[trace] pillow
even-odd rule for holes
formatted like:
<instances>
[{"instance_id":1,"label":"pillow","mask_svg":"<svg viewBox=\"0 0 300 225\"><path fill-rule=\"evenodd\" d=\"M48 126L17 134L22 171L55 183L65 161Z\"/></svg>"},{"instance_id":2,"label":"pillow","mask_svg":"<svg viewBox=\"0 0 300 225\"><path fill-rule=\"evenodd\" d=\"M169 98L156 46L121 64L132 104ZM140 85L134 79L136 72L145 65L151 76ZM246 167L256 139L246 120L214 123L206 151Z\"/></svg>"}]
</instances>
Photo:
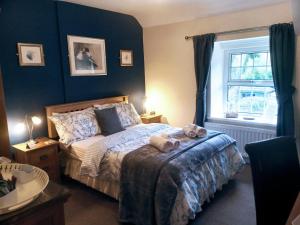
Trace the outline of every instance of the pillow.
<instances>
[{"instance_id":1,"label":"pillow","mask_svg":"<svg viewBox=\"0 0 300 225\"><path fill-rule=\"evenodd\" d=\"M58 134L60 138L60 142L67 145L71 144L76 141L83 140L89 137L94 136L100 133L100 129L97 122L93 108L88 108L84 110L67 113L56 113L49 117L49 118L54 124L56 128Z\"/></svg>"},{"instance_id":2,"label":"pillow","mask_svg":"<svg viewBox=\"0 0 300 225\"><path fill-rule=\"evenodd\" d=\"M133 104L130 104L130 113L132 121L132 125L134 125L142 123L140 116L137 112Z\"/></svg>"},{"instance_id":3,"label":"pillow","mask_svg":"<svg viewBox=\"0 0 300 225\"><path fill-rule=\"evenodd\" d=\"M117 112L116 107L112 107L114 108L108 108L100 110L98 109L95 110L96 118L101 129L102 133L104 136L116 133L124 130L124 129L121 123Z\"/></svg>"},{"instance_id":4,"label":"pillow","mask_svg":"<svg viewBox=\"0 0 300 225\"><path fill-rule=\"evenodd\" d=\"M117 112L121 123L124 128L141 123L141 121L140 117L132 104L131 104L123 102L120 103L116 103L100 105L94 105L94 107L98 109L102 109L116 107L116 110Z\"/></svg>"}]
</instances>

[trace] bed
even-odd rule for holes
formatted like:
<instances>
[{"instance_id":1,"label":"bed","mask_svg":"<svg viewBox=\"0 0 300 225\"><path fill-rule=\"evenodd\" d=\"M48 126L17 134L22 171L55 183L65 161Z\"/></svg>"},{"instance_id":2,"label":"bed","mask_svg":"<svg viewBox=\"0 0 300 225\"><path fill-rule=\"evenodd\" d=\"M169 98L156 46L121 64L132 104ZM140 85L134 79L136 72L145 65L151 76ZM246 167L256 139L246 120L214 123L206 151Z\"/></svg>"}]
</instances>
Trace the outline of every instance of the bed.
<instances>
[{"instance_id":1,"label":"bed","mask_svg":"<svg viewBox=\"0 0 300 225\"><path fill-rule=\"evenodd\" d=\"M178 129L165 124L144 124L138 123L127 127L124 131L106 136L99 134L81 140L75 141L68 145L60 144L64 153L65 175L114 198L119 201L120 209L120 221L146 225L156 224L161 225L186 225L190 219L194 219L196 214L202 210L201 206L212 198L215 192L220 189L244 166L244 161L236 146L235 140L222 133L209 131L207 137L191 140L182 136L181 148L169 154L162 154L149 144L149 139L152 135L171 134ZM118 104L128 103L128 95L81 102L58 105L46 107L48 121L48 133L50 138L57 138L58 134L55 125L49 118L56 114L80 111L97 105Z\"/></svg>"}]
</instances>

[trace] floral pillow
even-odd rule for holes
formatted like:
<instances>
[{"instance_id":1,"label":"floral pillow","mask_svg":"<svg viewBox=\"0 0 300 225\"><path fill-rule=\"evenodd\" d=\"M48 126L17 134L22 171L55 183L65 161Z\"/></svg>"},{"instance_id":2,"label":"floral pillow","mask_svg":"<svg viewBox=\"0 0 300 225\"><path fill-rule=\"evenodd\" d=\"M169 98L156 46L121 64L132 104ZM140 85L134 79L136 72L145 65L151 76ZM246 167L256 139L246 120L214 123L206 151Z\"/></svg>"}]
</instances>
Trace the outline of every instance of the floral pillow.
<instances>
[{"instance_id":1,"label":"floral pillow","mask_svg":"<svg viewBox=\"0 0 300 225\"><path fill-rule=\"evenodd\" d=\"M102 109L116 107L117 112L122 125L124 128L141 123L141 121L140 117L137 112L135 108L132 104L122 102L120 103L116 103L100 105L94 105L94 107L98 109Z\"/></svg>"},{"instance_id":2,"label":"floral pillow","mask_svg":"<svg viewBox=\"0 0 300 225\"><path fill-rule=\"evenodd\" d=\"M67 113L56 113L48 118L54 123L61 142L67 145L71 144L76 141L83 140L89 137L94 136L100 133L100 129L97 122L93 108L87 108L87 109L79 111Z\"/></svg>"}]
</instances>

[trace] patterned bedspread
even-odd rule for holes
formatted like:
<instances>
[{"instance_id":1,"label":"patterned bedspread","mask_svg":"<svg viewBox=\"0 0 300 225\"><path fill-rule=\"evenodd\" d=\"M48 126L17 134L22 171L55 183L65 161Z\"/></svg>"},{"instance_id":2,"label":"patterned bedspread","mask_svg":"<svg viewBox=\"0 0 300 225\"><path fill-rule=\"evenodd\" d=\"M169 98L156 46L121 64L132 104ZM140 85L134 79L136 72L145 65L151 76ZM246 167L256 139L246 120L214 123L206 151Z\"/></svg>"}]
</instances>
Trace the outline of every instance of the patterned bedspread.
<instances>
[{"instance_id":1,"label":"patterned bedspread","mask_svg":"<svg viewBox=\"0 0 300 225\"><path fill-rule=\"evenodd\" d=\"M101 179L119 181L120 177L121 165L123 159L126 154L139 148L144 145L149 144L149 138L153 135L164 133L171 133L179 129L170 126L166 124L140 124L135 126L127 128L126 130L108 136L100 140L91 146L89 150L85 155L82 162L81 169L81 174L87 174L93 177L100 176Z\"/></svg>"},{"instance_id":2,"label":"patterned bedspread","mask_svg":"<svg viewBox=\"0 0 300 225\"><path fill-rule=\"evenodd\" d=\"M150 225L154 224L161 225L166 225L170 224L170 217L175 201L177 193L177 189L182 186L183 181L188 179L187 175L193 172L192 169L201 164L231 144L235 143L234 140L218 132L209 131L206 137L191 139L182 134L181 143L179 147L170 152L162 153L158 151L155 147L149 144L127 154L123 159L121 171L120 198L120 217L122 222L129 222L138 225ZM181 158L176 164L169 162ZM164 179L159 179L161 175Z\"/></svg>"},{"instance_id":3,"label":"patterned bedspread","mask_svg":"<svg viewBox=\"0 0 300 225\"><path fill-rule=\"evenodd\" d=\"M169 162L175 168L179 165L184 167L182 175L187 178L177 188L175 201L169 217L169 224L176 225L182 225L187 224L189 219L193 219L197 212L201 212L201 206L204 202L209 200L218 189L221 189L222 185L226 183L234 176L244 163L241 155L234 144L231 144L209 158L199 163L191 163L196 161L193 160L186 163L185 159L181 156ZM81 174L87 174L93 177L98 177L104 180L107 180L120 182L121 165L124 158L127 154L148 144L150 136L162 133L173 133L175 128L165 124L141 124L127 129L124 131L108 136L92 146L82 160L81 169ZM160 182L163 177L159 175L158 182ZM159 213L160 209L156 211L156 215ZM208 146L211 142L205 142Z\"/></svg>"}]
</instances>

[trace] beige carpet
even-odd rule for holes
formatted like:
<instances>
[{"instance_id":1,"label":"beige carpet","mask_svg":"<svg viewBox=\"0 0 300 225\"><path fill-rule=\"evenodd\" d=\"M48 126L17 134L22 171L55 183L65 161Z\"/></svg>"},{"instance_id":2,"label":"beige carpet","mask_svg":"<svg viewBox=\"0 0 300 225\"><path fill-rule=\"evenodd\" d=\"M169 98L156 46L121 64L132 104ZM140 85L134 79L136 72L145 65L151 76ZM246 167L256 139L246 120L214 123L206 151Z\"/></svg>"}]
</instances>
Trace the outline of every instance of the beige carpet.
<instances>
[{"instance_id":1,"label":"beige carpet","mask_svg":"<svg viewBox=\"0 0 300 225\"><path fill-rule=\"evenodd\" d=\"M199 213L195 219L188 224L191 225L255 225L255 210L250 168L246 167L241 173L237 175L235 180L231 181L223 187L223 190L216 193L215 197L210 203L203 205L203 211ZM118 202L111 198L77 182L66 178L62 183L71 190L72 195L69 200L65 205L66 225L118 225Z\"/></svg>"}]
</instances>

